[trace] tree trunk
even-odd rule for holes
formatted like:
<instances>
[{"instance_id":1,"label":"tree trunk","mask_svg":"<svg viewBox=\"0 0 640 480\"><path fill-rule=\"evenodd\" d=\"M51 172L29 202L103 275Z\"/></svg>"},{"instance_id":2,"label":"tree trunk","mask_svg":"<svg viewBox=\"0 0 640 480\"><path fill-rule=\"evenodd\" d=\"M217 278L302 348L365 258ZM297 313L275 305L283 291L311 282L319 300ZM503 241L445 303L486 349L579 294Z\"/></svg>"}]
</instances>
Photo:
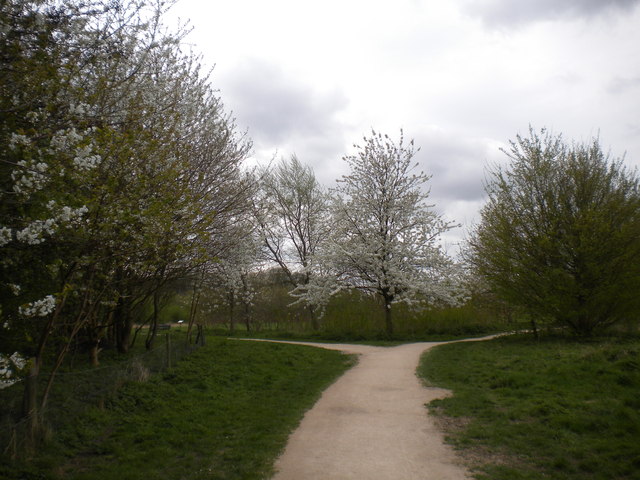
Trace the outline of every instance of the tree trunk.
<instances>
[{"instance_id":1,"label":"tree trunk","mask_svg":"<svg viewBox=\"0 0 640 480\"><path fill-rule=\"evenodd\" d=\"M582 336L587 337L591 336L593 332L595 326L595 322L586 314L582 314L578 316L577 328L577 333Z\"/></svg>"},{"instance_id":2,"label":"tree trunk","mask_svg":"<svg viewBox=\"0 0 640 480\"><path fill-rule=\"evenodd\" d=\"M536 340L539 340L539 334L537 326L537 324L534 318L531 318L531 322L532 332Z\"/></svg>"},{"instance_id":3,"label":"tree trunk","mask_svg":"<svg viewBox=\"0 0 640 480\"><path fill-rule=\"evenodd\" d=\"M99 345L99 341L95 341L92 345L90 349L90 359L91 365L95 367L99 366L99 354L100 350Z\"/></svg>"},{"instance_id":4,"label":"tree trunk","mask_svg":"<svg viewBox=\"0 0 640 480\"><path fill-rule=\"evenodd\" d=\"M80 312L76 318L72 329L65 344L61 348L51 371L42 397L40 406L41 410L45 410L55 377L65 358L77 334L86 323L83 319L85 315L84 310L87 302L88 293L87 293Z\"/></svg>"},{"instance_id":5,"label":"tree trunk","mask_svg":"<svg viewBox=\"0 0 640 480\"><path fill-rule=\"evenodd\" d=\"M149 330L145 344L146 350L151 350L157 333L157 329L159 313L159 290L156 290L153 295L153 313L150 325Z\"/></svg>"},{"instance_id":6,"label":"tree trunk","mask_svg":"<svg viewBox=\"0 0 640 480\"><path fill-rule=\"evenodd\" d=\"M190 308L186 338L187 344L191 344L193 326L195 321L198 309L199 303L200 294L201 294L200 290L203 280L204 273L202 273L200 279L196 279L194 282Z\"/></svg>"},{"instance_id":7,"label":"tree trunk","mask_svg":"<svg viewBox=\"0 0 640 480\"><path fill-rule=\"evenodd\" d=\"M133 324L131 313L130 301L124 298L125 297L119 296L117 306L114 312L114 320L116 336L116 342L118 353L128 353L130 347Z\"/></svg>"},{"instance_id":8,"label":"tree trunk","mask_svg":"<svg viewBox=\"0 0 640 480\"><path fill-rule=\"evenodd\" d=\"M247 332L251 331L250 301L249 294L249 287L246 275L241 275L242 289L242 301L244 322L246 327Z\"/></svg>"},{"instance_id":9,"label":"tree trunk","mask_svg":"<svg viewBox=\"0 0 640 480\"><path fill-rule=\"evenodd\" d=\"M204 328L202 324L197 324L197 330L196 345L204 346L205 344Z\"/></svg>"},{"instance_id":10,"label":"tree trunk","mask_svg":"<svg viewBox=\"0 0 640 480\"><path fill-rule=\"evenodd\" d=\"M131 340L132 333L133 327L133 319L129 311L126 317L119 336L118 337L118 349L119 353L128 353Z\"/></svg>"},{"instance_id":11,"label":"tree trunk","mask_svg":"<svg viewBox=\"0 0 640 480\"><path fill-rule=\"evenodd\" d=\"M23 417L27 419L28 423L28 435L27 439L28 443L27 448L35 444L36 434L39 428L39 423L37 403L37 392L39 373L42 365L46 343L52 331L55 323L66 302L67 296L65 292L42 332L36 354L30 361L30 366L28 376L25 380L25 385L23 393Z\"/></svg>"},{"instance_id":12,"label":"tree trunk","mask_svg":"<svg viewBox=\"0 0 640 480\"><path fill-rule=\"evenodd\" d=\"M25 386L23 396L23 415L27 422L27 444L29 448L35 444L36 437L39 426L37 403L37 387L40 364L40 360L36 357L30 359L30 366L28 375L25 380Z\"/></svg>"},{"instance_id":13,"label":"tree trunk","mask_svg":"<svg viewBox=\"0 0 640 480\"><path fill-rule=\"evenodd\" d=\"M392 338L394 334L394 329L392 315L392 303L391 305L392 299L389 297L385 296L384 301L385 319L386 333L389 338Z\"/></svg>"},{"instance_id":14,"label":"tree trunk","mask_svg":"<svg viewBox=\"0 0 640 480\"><path fill-rule=\"evenodd\" d=\"M187 336L188 342L190 342L192 329L197 315L199 304L200 293L198 288L197 295L194 289L194 296L193 296L190 310L188 330L187 331Z\"/></svg>"},{"instance_id":15,"label":"tree trunk","mask_svg":"<svg viewBox=\"0 0 640 480\"><path fill-rule=\"evenodd\" d=\"M234 313L235 297L233 289L232 288L229 292L228 296L229 310L229 319L230 333L233 335L235 332L235 322Z\"/></svg>"},{"instance_id":16,"label":"tree trunk","mask_svg":"<svg viewBox=\"0 0 640 480\"><path fill-rule=\"evenodd\" d=\"M248 303L244 305L244 311L243 315L247 333L251 332L251 321Z\"/></svg>"},{"instance_id":17,"label":"tree trunk","mask_svg":"<svg viewBox=\"0 0 640 480\"><path fill-rule=\"evenodd\" d=\"M311 320L312 326L313 331L315 332L319 331L320 327L320 324L316 314L316 308L312 305L308 305L308 309Z\"/></svg>"}]
</instances>

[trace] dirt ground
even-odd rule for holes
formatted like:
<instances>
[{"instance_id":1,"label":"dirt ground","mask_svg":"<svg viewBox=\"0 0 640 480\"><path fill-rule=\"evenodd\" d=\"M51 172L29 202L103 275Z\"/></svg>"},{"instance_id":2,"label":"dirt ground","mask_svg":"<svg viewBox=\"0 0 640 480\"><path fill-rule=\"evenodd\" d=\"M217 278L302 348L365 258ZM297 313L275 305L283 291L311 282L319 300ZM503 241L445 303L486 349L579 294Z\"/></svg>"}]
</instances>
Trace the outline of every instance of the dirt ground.
<instances>
[{"instance_id":1,"label":"dirt ground","mask_svg":"<svg viewBox=\"0 0 640 480\"><path fill-rule=\"evenodd\" d=\"M324 392L320 400L306 414L299 427L290 437L284 453L276 462L276 473L273 480L453 480L469 479L470 475L452 449L444 443L444 438L425 408L425 404L448 394L447 390L424 387L415 373L421 354L439 343L416 343L391 347L333 344L315 344L304 342L285 342L304 344L359 354L359 362Z\"/></svg>"}]
</instances>

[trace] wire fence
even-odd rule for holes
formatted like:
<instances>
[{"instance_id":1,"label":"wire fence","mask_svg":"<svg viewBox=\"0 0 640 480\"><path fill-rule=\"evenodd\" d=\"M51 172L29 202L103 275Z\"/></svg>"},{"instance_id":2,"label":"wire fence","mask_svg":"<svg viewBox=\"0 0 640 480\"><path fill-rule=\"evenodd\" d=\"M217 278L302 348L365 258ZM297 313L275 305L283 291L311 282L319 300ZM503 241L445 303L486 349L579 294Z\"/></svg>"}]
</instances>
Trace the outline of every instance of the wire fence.
<instances>
[{"instance_id":1,"label":"wire fence","mask_svg":"<svg viewBox=\"0 0 640 480\"><path fill-rule=\"evenodd\" d=\"M29 457L37 443L50 439L57 430L73 421L83 412L92 407L104 408L127 382L146 382L151 375L165 371L174 366L183 358L204 344L204 337L200 337L196 343L188 343L184 337L175 338L168 333L157 338L155 346L150 350L121 359L114 359L103 366L61 370L56 373L55 381L45 408L38 411L38 429L34 439L31 419L23 417L22 392L24 386L20 382L0 391L0 454L11 459ZM38 392L42 395L49 375L44 371L38 378Z\"/></svg>"}]
</instances>

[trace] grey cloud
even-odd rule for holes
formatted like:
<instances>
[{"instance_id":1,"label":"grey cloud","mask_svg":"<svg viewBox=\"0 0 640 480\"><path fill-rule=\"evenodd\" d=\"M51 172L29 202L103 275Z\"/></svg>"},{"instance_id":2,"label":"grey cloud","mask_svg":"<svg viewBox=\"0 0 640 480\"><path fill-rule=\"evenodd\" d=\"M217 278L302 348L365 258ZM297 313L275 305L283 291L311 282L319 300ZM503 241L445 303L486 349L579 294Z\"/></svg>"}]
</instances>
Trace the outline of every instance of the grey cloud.
<instances>
[{"instance_id":1,"label":"grey cloud","mask_svg":"<svg viewBox=\"0 0 640 480\"><path fill-rule=\"evenodd\" d=\"M475 201L483 198L484 192L483 184L485 168L490 158L494 157L496 153L481 139L465 138L452 132L427 130L418 133L415 139L415 144L421 148L415 158L425 173L432 176L430 183L432 199L443 202L460 201Z\"/></svg>"},{"instance_id":2,"label":"grey cloud","mask_svg":"<svg viewBox=\"0 0 640 480\"><path fill-rule=\"evenodd\" d=\"M347 106L347 99L341 92L319 93L309 86L294 81L282 68L261 60L247 60L224 79L223 99L228 102L241 125L246 125L249 129L249 135L257 142L274 145L289 142L292 136L321 135L332 129L335 114Z\"/></svg>"},{"instance_id":3,"label":"grey cloud","mask_svg":"<svg viewBox=\"0 0 640 480\"><path fill-rule=\"evenodd\" d=\"M616 77L612 79L609 83L607 87L608 92L615 95L627 93L630 90L640 87L640 76L631 78L627 77Z\"/></svg>"},{"instance_id":4,"label":"grey cloud","mask_svg":"<svg viewBox=\"0 0 640 480\"><path fill-rule=\"evenodd\" d=\"M246 128L253 141L257 160L264 163L274 156L287 158L295 153L302 162L314 168L317 178L324 184L329 184L342 174L339 158L344 154L349 127L345 125L337 118L337 114L347 107L348 101L342 92L334 90L324 91L295 79L280 67L262 60L252 59L245 61L221 80L221 96L234 114L241 129Z\"/></svg>"},{"instance_id":5,"label":"grey cloud","mask_svg":"<svg viewBox=\"0 0 640 480\"><path fill-rule=\"evenodd\" d=\"M638 4L640 0L548 0L526 1L500 0L464 0L463 7L470 15L479 17L488 25L493 27L500 26L515 26L538 21L568 19L579 17L592 17L608 13L633 10Z\"/></svg>"}]
</instances>

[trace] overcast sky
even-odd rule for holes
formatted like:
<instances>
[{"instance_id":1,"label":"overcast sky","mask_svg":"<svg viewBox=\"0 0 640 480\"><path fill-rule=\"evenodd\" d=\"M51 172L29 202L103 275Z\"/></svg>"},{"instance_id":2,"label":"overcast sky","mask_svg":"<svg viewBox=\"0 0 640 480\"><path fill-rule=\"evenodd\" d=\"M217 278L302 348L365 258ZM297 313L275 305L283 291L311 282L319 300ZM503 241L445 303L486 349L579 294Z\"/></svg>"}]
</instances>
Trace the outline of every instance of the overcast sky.
<instances>
[{"instance_id":1,"label":"overcast sky","mask_svg":"<svg viewBox=\"0 0 640 480\"><path fill-rule=\"evenodd\" d=\"M598 134L603 147L616 157L625 154L628 165L640 166L640 0L322 0L179 0L169 17L189 20L194 30L187 39L214 70L211 81L242 130L247 130L254 143L254 158L260 162L296 154L300 160L312 166L319 180L329 187L346 171L342 157L374 129L398 139L400 129L422 149L415 158L424 172L430 175L431 199L440 213L464 225L445 238L451 248L478 219L478 212L484 200L483 181L486 166L507 160L499 149L519 133L526 134L529 126L548 128L570 140L585 141Z\"/></svg>"}]
</instances>

